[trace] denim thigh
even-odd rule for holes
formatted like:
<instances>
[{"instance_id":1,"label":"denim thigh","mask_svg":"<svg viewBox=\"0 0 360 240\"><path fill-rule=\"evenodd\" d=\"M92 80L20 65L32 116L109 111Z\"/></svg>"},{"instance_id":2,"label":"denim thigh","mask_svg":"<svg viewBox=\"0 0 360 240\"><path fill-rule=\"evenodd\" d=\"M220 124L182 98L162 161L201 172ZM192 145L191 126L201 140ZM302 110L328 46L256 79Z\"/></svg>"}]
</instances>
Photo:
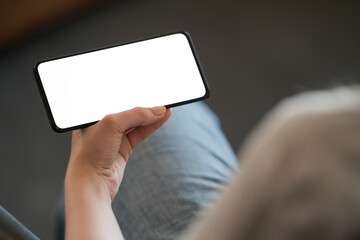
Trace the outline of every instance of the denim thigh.
<instances>
[{"instance_id":1,"label":"denim thigh","mask_svg":"<svg viewBox=\"0 0 360 240\"><path fill-rule=\"evenodd\" d=\"M117 196L113 203L113 209L125 238L129 240L166 239L177 239L198 213L200 209L211 206L218 193L237 169L237 161L233 151L222 131L218 120L214 113L203 103L195 103L174 108L172 116L164 126L137 147L132 154L127 164L124 177Z\"/></svg>"}]
</instances>

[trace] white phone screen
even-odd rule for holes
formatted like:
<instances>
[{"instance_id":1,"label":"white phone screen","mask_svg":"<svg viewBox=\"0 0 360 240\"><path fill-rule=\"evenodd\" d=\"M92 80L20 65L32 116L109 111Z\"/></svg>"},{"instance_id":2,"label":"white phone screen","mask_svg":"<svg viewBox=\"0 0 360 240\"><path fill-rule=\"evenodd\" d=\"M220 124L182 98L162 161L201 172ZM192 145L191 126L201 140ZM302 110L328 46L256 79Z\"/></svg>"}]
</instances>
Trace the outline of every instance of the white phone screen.
<instances>
[{"instance_id":1,"label":"white phone screen","mask_svg":"<svg viewBox=\"0 0 360 240\"><path fill-rule=\"evenodd\" d=\"M58 59L46 61L37 64L35 71L42 96L50 116L57 131L62 131L86 124L98 121L108 114L123 111L138 106L146 107L179 105L184 103L202 99L208 97L208 88L195 53L188 35L183 33L177 33L169 35L128 44L80 54Z\"/></svg>"}]
</instances>

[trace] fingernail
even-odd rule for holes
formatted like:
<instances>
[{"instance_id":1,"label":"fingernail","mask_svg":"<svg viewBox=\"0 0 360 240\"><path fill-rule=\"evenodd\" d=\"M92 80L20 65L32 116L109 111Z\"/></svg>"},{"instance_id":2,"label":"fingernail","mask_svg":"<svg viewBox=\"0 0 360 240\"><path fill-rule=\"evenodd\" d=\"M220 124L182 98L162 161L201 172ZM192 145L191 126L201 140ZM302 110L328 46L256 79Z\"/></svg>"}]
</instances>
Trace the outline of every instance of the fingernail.
<instances>
[{"instance_id":1,"label":"fingernail","mask_svg":"<svg viewBox=\"0 0 360 240\"><path fill-rule=\"evenodd\" d=\"M151 109L152 111L155 116L159 116L164 115L164 114L166 110L167 109L163 106L158 106L156 107L152 107Z\"/></svg>"}]
</instances>

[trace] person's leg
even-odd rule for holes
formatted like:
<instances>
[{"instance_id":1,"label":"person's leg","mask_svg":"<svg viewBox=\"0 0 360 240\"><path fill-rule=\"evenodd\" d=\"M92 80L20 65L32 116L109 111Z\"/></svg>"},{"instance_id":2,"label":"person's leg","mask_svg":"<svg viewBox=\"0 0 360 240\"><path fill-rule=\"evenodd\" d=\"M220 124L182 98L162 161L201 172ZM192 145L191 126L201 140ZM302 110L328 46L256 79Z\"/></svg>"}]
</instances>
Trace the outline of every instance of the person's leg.
<instances>
[{"instance_id":1,"label":"person's leg","mask_svg":"<svg viewBox=\"0 0 360 240\"><path fill-rule=\"evenodd\" d=\"M217 118L205 104L198 103L174 108L173 114L168 122L153 135L138 146L132 154L127 165L124 178L117 197L113 203L113 208L126 240L151 239L176 239L198 213L200 208L208 206L217 193L232 174L237 169L237 160L222 132Z\"/></svg>"},{"instance_id":2,"label":"person's leg","mask_svg":"<svg viewBox=\"0 0 360 240\"><path fill-rule=\"evenodd\" d=\"M203 103L195 103L174 108L172 116L166 124L136 148L130 157L126 167L124 178L117 196L113 203L113 209L125 238L129 240L165 239L170 240L178 238L184 230L198 214L200 209L210 206L224 185L238 168L236 157L221 129L218 119L210 109ZM57 228L56 233L62 240L63 208L61 200L59 206Z\"/></svg>"}]
</instances>

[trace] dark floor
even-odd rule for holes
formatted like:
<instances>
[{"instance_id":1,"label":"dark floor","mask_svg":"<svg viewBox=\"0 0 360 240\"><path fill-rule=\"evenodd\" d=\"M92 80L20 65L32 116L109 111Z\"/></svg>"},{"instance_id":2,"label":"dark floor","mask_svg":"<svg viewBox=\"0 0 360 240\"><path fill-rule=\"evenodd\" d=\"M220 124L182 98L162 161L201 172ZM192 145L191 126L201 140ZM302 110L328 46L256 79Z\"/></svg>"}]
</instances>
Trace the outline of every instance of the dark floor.
<instances>
[{"instance_id":1,"label":"dark floor","mask_svg":"<svg viewBox=\"0 0 360 240\"><path fill-rule=\"evenodd\" d=\"M88 49L110 45L182 30L186 30L191 34L212 91L211 97L207 102L221 118L224 130L234 148L238 147L244 138L264 114L282 98L303 90L330 86L331 84L358 82L360 78L360 4L355 1L296 1L286 1L275 3L252 1L227 0L165 1L126 0L122 1L111 1L48 31L31 38L4 52L0 57L0 107L1 111L0 126L0 203L42 239L52 239L52 215L57 195L62 183L69 153L70 134L56 134L50 129L32 73L32 66L38 60Z\"/></svg>"}]
</instances>

